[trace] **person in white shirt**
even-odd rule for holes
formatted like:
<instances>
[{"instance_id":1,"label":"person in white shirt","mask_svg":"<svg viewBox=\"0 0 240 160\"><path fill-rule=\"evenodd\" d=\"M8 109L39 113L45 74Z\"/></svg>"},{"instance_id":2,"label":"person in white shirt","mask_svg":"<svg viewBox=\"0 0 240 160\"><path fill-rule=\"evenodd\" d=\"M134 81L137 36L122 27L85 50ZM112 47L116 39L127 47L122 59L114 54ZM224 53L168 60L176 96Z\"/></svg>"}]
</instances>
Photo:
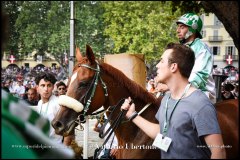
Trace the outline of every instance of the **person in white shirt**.
<instances>
[{"instance_id":1,"label":"person in white shirt","mask_svg":"<svg viewBox=\"0 0 240 160\"><path fill-rule=\"evenodd\" d=\"M25 93L25 87L23 86L23 82L22 81L18 81L16 87L15 88L15 92L16 96L22 99L23 99L23 97Z\"/></svg>"},{"instance_id":2,"label":"person in white shirt","mask_svg":"<svg viewBox=\"0 0 240 160\"><path fill-rule=\"evenodd\" d=\"M101 159L109 159L111 157L113 160L116 157L118 145L118 141L116 136L114 132L112 134L106 143L103 150L99 153L98 158ZM106 122L100 122L100 120L98 120L93 129L94 131L99 132L100 132L102 125ZM104 134L109 128L110 127L111 127L110 123L108 122L105 127L103 133ZM108 118L105 112L104 114L104 121L106 121ZM106 139L109 135L109 133L104 137L104 142Z\"/></svg>"},{"instance_id":3,"label":"person in white shirt","mask_svg":"<svg viewBox=\"0 0 240 160\"><path fill-rule=\"evenodd\" d=\"M40 95L41 99L38 103L38 105L36 109L38 113L48 118L50 122L52 121L59 110L60 107L57 101L57 98L52 92L54 88L54 84L55 84L57 80L56 80L55 76L50 73L45 72L41 72L36 78L37 90ZM56 141L60 143L64 142L64 144L69 145L70 145L72 140L75 138L74 133L71 135L63 138L62 136L56 134L54 129L51 125L49 137L55 139Z\"/></svg>"}]
</instances>

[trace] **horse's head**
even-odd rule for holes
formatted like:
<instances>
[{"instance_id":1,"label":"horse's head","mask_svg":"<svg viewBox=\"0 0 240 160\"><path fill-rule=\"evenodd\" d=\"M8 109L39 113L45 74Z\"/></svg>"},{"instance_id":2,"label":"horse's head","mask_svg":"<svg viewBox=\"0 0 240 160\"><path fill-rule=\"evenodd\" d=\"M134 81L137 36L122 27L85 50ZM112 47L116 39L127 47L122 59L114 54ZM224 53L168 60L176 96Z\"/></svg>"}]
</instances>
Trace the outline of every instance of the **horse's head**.
<instances>
[{"instance_id":1,"label":"horse's head","mask_svg":"<svg viewBox=\"0 0 240 160\"><path fill-rule=\"evenodd\" d=\"M85 117L88 113L92 113L95 109L103 104L107 95L107 91L106 86L100 76L100 67L98 63L95 59L93 52L90 46L86 45L86 55L84 58L81 54L79 48L76 49L76 53L77 63L73 69L73 73L68 82L68 92L64 95L59 97L59 103L61 107L58 113L55 117L52 122L52 126L53 126L57 134L62 134L67 135L72 132L76 125L75 121L79 118L81 119Z\"/></svg>"}]
</instances>

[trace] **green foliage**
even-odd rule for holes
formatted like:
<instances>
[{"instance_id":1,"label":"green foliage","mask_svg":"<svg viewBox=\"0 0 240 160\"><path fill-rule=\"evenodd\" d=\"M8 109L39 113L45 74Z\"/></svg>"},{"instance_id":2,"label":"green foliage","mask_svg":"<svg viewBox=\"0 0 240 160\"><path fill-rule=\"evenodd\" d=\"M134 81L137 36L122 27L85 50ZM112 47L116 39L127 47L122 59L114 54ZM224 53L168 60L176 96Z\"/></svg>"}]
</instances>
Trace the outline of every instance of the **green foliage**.
<instances>
[{"instance_id":1,"label":"green foliage","mask_svg":"<svg viewBox=\"0 0 240 160\"><path fill-rule=\"evenodd\" d=\"M89 44L97 55L102 57L106 54L125 53L123 52L145 54L147 62L154 63L159 59L167 43L172 42L177 42L175 22L179 16L189 11L200 12L202 9L198 2L192 1L187 2L185 1L127 1L74 1L75 11L75 44L80 47L82 52L85 52L85 45ZM6 50L8 54L13 53L18 57L22 57L35 50L39 55L43 55L47 52L53 55L58 62L62 65L62 59L64 52L69 53L70 35L70 1L2 1L4 11L9 15L10 27L10 36Z\"/></svg>"},{"instance_id":2,"label":"green foliage","mask_svg":"<svg viewBox=\"0 0 240 160\"><path fill-rule=\"evenodd\" d=\"M95 1L97 2L89 1L79 1L75 3L76 11L76 32L75 39L76 45L80 47L81 48L81 52L85 53L86 44L89 44L97 55L98 56L102 56L109 51L107 46L106 44L108 40L107 36L104 36L103 33L105 26L104 26L102 14L103 14L104 10L102 6L103 2Z\"/></svg>"},{"instance_id":3,"label":"green foliage","mask_svg":"<svg viewBox=\"0 0 240 160\"><path fill-rule=\"evenodd\" d=\"M19 57L17 53L18 53L18 47L20 34L19 33L16 29L14 25L15 25L17 19L20 12L19 9L18 9L21 4L21 2L15 1L2 1L2 8L4 13L8 15L8 39L4 41L7 41L5 49L6 49L6 52L8 55L13 54L16 58L20 58Z\"/></svg>"},{"instance_id":4,"label":"green foliage","mask_svg":"<svg viewBox=\"0 0 240 160\"><path fill-rule=\"evenodd\" d=\"M180 16L177 11L173 13L171 6L171 2L142 1L122 1L120 2L105 2L103 5L105 9L104 18L107 28L105 28L105 34L109 36L113 40L114 44L113 52L117 53L121 53L125 52L145 54L145 57L149 60L159 59L162 52L167 43L174 41L177 41L174 24L175 25L174 21L176 17Z\"/></svg>"},{"instance_id":5,"label":"green foliage","mask_svg":"<svg viewBox=\"0 0 240 160\"><path fill-rule=\"evenodd\" d=\"M202 1L172 1L172 3L171 7L173 12L178 11L176 10L180 11L181 14L189 13L190 12L195 13L200 15L201 14L206 12L203 7L202 3L199 3Z\"/></svg>"}]
</instances>

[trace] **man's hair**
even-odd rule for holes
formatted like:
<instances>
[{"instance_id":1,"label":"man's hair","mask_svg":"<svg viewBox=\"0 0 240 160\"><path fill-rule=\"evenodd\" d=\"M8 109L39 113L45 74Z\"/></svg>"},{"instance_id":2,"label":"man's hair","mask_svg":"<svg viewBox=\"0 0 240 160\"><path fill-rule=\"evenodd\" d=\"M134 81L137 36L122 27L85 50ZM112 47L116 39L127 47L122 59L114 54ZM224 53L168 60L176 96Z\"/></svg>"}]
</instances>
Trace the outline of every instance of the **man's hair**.
<instances>
[{"instance_id":1,"label":"man's hair","mask_svg":"<svg viewBox=\"0 0 240 160\"><path fill-rule=\"evenodd\" d=\"M169 61L169 65L173 63L177 63L178 65L179 70L182 76L189 78L190 75L195 62L195 55L193 50L189 47L188 46L176 43L169 43L166 47L165 49L171 49L173 50L171 54L171 56L169 56L168 63Z\"/></svg>"},{"instance_id":2,"label":"man's hair","mask_svg":"<svg viewBox=\"0 0 240 160\"><path fill-rule=\"evenodd\" d=\"M28 88L27 94L29 91L33 91L36 95L37 94L37 90L35 88L31 88L29 90Z\"/></svg>"},{"instance_id":3,"label":"man's hair","mask_svg":"<svg viewBox=\"0 0 240 160\"><path fill-rule=\"evenodd\" d=\"M39 82L43 79L45 81L49 81L54 85L55 84L57 80L55 76L53 74L46 72L42 72L38 75L37 76L35 80L37 85L39 85Z\"/></svg>"},{"instance_id":4,"label":"man's hair","mask_svg":"<svg viewBox=\"0 0 240 160\"><path fill-rule=\"evenodd\" d=\"M65 83L61 81L56 84L57 88L61 87L59 86L64 86L66 88L67 87Z\"/></svg>"}]
</instances>

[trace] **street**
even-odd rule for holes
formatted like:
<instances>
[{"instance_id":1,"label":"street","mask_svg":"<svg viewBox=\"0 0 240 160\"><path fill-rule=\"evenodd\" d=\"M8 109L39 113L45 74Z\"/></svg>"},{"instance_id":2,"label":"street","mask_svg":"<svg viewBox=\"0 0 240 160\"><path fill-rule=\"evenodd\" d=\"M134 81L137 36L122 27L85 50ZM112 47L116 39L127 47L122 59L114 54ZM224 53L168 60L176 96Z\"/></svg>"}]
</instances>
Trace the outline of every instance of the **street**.
<instances>
[{"instance_id":1,"label":"street","mask_svg":"<svg viewBox=\"0 0 240 160\"><path fill-rule=\"evenodd\" d=\"M93 155L96 148L101 146L103 144L104 140L100 138L99 139L99 135L98 132L93 131L94 126L97 121L96 119L89 119L89 129L88 146L88 157L94 156ZM77 129L75 129L76 139L77 142L80 147L83 147L83 138L84 132ZM79 128L79 127L80 126L76 127Z\"/></svg>"}]
</instances>

